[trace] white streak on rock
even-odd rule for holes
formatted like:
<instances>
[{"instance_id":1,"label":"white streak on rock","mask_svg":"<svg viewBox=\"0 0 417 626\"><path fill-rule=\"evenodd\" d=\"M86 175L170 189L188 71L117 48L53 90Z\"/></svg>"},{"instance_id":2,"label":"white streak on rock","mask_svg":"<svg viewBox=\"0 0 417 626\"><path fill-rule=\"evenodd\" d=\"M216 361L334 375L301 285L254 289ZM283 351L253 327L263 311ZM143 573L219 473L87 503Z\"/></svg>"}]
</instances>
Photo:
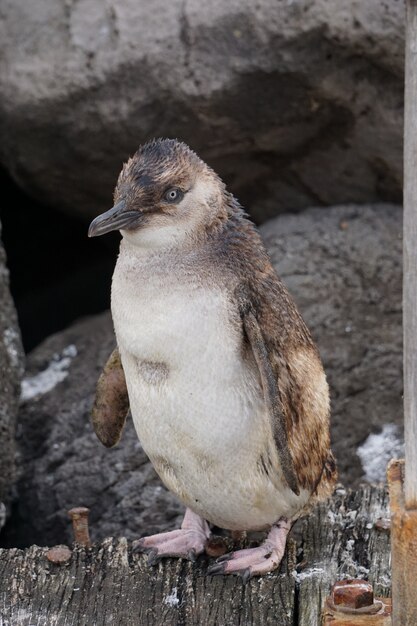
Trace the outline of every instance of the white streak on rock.
<instances>
[{"instance_id":1,"label":"white streak on rock","mask_svg":"<svg viewBox=\"0 0 417 626\"><path fill-rule=\"evenodd\" d=\"M64 349L61 355L56 353L46 369L32 377L25 378L22 382L21 401L26 401L45 394L52 390L56 385L65 379L68 375L68 369L72 360L77 354L76 346L71 344Z\"/></svg>"},{"instance_id":2,"label":"white streak on rock","mask_svg":"<svg viewBox=\"0 0 417 626\"><path fill-rule=\"evenodd\" d=\"M393 424L385 424L380 434L370 434L365 442L358 448L357 453L361 460L365 475L366 480L370 482L385 482L386 478L386 470L388 462L393 458L401 458L404 454L404 445L399 437L397 426Z\"/></svg>"}]
</instances>

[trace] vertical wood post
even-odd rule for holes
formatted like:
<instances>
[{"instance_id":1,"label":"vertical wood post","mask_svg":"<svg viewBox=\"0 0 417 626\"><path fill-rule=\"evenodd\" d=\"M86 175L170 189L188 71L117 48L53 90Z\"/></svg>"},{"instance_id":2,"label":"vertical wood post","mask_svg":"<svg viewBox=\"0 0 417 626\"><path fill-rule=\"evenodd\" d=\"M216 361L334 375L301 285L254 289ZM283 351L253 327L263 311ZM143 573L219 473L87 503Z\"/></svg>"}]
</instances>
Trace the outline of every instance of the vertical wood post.
<instances>
[{"instance_id":1,"label":"vertical wood post","mask_svg":"<svg viewBox=\"0 0 417 626\"><path fill-rule=\"evenodd\" d=\"M409 509L417 509L417 0L407 0L406 23L404 136L404 224L403 245L404 251L403 308L404 366L404 413L405 435L405 506Z\"/></svg>"},{"instance_id":2,"label":"vertical wood post","mask_svg":"<svg viewBox=\"0 0 417 626\"><path fill-rule=\"evenodd\" d=\"M416 591L417 569L417 509L406 509L404 494L404 461L393 460L388 467L388 476L391 516L391 546L392 578L392 626L417 626L417 595Z\"/></svg>"},{"instance_id":3,"label":"vertical wood post","mask_svg":"<svg viewBox=\"0 0 417 626\"><path fill-rule=\"evenodd\" d=\"M404 377L405 461L392 461L388 468L388 479L390 495L391 519L392 585L392 626L417 626L417 595L415 586L417 579L417 0L406 0L405 75L404 150L404 229L403 238L404 260L403 297Z\"/></svg>"}]
</instances>

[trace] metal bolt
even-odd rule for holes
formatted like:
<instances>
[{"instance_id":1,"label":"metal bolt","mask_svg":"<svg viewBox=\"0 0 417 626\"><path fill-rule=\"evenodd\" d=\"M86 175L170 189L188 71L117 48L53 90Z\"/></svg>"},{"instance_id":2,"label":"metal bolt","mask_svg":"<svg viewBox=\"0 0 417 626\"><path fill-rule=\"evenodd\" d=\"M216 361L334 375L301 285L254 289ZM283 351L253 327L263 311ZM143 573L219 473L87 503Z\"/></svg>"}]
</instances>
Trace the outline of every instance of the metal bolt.
<instances>
[{"instance_id":1,"label":"metal bolt","mask_svg":"<svg viewBox=\"0 0 417 626\"><path fill-rule=\"evenodd\" d=\"M72 521L74 537L74 541L78 544L87 547L91 545L89 534L88 519L89 513L89 509L85 507L76 507L68 511L68 515L71 517Z\"/></svg>"},{"instance_id":2,"label":"metal bolt","mask_svg":"<svg viewBox=\"0 0 417 626\"><path fill-rule=\"evenodd\" d=\"M336 624L347 624L358 626L361 624L384 626L391 626L391 604L390 599L384 598L374 598L372 587L368 581L357 579L338 581L334 585L330 596L326 598L323 616L323 626L336 626Z\"/></svg>"},{"instance_id":3,"label":"metal bolt","mask_svg":"<svg viewBox=\"0 0 417 626\"><path fill-rule=\"evenodd\" d=\"M341 607L349 609L359 609L372 606L374 603L374 598L372 585L367 581L359 579L354 579L350 580L345 580L335 583L332 590L332 599L334 604L337 608Z\"/></svg>"}]
</instances>

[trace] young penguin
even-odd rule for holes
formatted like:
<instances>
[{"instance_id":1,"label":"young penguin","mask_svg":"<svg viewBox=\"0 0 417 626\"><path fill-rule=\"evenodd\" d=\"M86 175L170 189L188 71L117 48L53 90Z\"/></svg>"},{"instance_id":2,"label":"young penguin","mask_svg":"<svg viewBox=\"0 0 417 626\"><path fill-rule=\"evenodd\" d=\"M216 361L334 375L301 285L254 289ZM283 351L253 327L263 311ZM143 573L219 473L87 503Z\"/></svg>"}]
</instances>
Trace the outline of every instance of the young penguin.
<instances>
[{"instance_id":1,"label":"young penguin","mask_svg":"<svg viewBox=\"0 0 417 626\"><path fill-rule=\"evenodd\" d=\"M138 550L150 552L150 561L169 556L192 558L202 553L210 534L209 523L231 531L270 530L261 546L233 552L221 558L208 571L212 574L239 574L245 579L277 569L284 554L286 538L294 520L309 509L313 502L331 494L336 478L335 462L329 446L329 402L328 387L318 351L293 301L272 266L258 232L219 177L186 144L167 139L148 142L124 165L115 190L115 206L90 224L89 237L120 229L122 239L112 284L112 313L118 348L110 358L99 381L93 419L98 438L109 447L119 440L129 405L139 440L162 481L187 507L181 529L146 537L136 542Z\"/></svg>"}]
</instances>

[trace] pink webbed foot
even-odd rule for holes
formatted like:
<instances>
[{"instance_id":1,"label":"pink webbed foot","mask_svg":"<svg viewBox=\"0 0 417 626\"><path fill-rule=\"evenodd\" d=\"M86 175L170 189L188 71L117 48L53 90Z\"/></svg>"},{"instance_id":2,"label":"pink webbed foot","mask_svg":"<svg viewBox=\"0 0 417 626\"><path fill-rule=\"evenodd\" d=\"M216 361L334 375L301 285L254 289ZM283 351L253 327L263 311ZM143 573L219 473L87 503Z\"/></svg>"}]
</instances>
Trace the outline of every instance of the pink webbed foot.
<instances>
[{"instance_id":1,"label":"pink webbed foot","mask_svg":"<svg viewBox=\"0 0 417 626\"><path fill-rule=\"evenodd\" d=\"M208 574L213 575L240 575L245 583L253 576L265 574L278 568L284 555L287 536L291 528L291 524L286 518L281 518L272 528L263 544L256 548L245 549L232 552L221 557L214 564L208 568Z\"/></svg>"},{"instance_id":2,"label":"pink webbed foot","mask_svg":"<svg viewBox=\"0 0 417 626\"><path fill-rule=\"evenodd\" d=\"M133 552L148 552L148 565L155 565L161 558L170 557L177 557L195 561L197 556L203 552L207 541L211 533L207 522L189 509L187 509L180 529L145 537L133 542Z\"/></svg>"}]
</instances>

